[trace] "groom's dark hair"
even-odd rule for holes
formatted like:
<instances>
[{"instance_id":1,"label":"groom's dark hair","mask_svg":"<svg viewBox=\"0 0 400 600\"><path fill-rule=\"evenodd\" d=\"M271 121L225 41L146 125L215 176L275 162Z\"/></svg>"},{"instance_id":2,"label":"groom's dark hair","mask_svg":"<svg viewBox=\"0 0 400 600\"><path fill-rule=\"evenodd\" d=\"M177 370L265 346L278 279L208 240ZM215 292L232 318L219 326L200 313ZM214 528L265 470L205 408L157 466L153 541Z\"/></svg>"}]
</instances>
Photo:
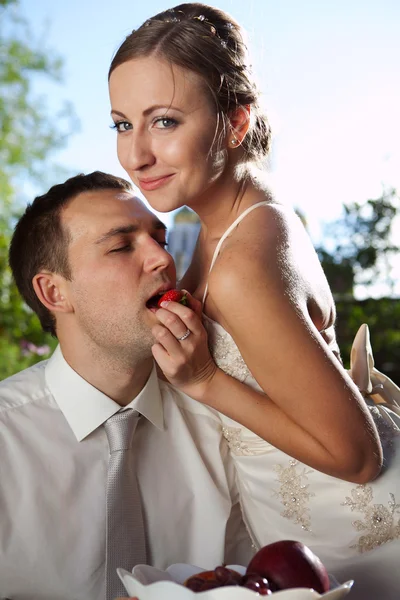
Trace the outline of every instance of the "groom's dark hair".
<instances>
[{"instance_id":1,"label":"groom's dark hair","mask_svg":"<svg viewBox=\"0 0 400 600\"><path fill-rule=\"evenodd\" d=\"M55 317L41 302L35 293L32 281L35 275L44 269L61 275L71 281L71 273L68 257L68 247L70 240L70 235L68 231L63 225L60 217L62 212L73 199L84 192L111 189L118 189L131 192L132 188L131 184L125 180L99 171L88 174L80 174L69 179L63 183L51 187L47 193L36 197L32 203L27 206L25 211L17 223L12 238L9 251L9 262L17 288L26 303L37 315L44 331L49 332L56 337Z\"/></svg>"}]
</instances>

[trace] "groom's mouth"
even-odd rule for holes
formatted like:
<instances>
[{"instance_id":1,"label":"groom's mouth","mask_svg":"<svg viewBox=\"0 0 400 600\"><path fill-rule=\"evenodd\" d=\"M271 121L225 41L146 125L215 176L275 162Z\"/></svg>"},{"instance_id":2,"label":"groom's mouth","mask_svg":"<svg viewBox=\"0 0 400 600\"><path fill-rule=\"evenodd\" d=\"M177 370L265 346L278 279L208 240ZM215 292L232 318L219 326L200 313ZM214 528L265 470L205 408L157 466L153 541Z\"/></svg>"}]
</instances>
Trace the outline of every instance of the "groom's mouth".
<instances>
[{"instance_id":1,"label":"groom's mouth","mask_svg":"<svg viewBox=\"0 0 400 600\"><path fill-rule=\"evenodd\" d=\"M158 309L158 304L157 306L158 301L161 297L163 295L163 291L162 293L157 294L148 299L146 303L146 307L151 310L155 310Z\"/></svg>"}]
</instances>

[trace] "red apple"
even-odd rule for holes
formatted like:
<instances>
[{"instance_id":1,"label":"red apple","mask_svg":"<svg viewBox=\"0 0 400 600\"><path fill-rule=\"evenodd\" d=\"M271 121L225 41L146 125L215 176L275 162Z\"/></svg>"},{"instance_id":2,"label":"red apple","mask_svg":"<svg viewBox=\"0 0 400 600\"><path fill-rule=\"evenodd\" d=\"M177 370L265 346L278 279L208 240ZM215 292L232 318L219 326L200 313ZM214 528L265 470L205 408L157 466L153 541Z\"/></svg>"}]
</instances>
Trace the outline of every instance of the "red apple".
<instances>
[{"instance_id":1,"label":"red apple","mask_svg":"<svg viewBox=\"0 0 400 600\"><path fill-rule=\"evenodd\" d=\"M279 589L284 589L300 587L311 588L321 594L329 590L329 578L326 570L320 559L306 546L299 541L283 540L265 546L258 551L248 565L246 573L248 574L253 573L266 578L270 582L272 590L275 586Z\"/></svg>"}]
</instances>

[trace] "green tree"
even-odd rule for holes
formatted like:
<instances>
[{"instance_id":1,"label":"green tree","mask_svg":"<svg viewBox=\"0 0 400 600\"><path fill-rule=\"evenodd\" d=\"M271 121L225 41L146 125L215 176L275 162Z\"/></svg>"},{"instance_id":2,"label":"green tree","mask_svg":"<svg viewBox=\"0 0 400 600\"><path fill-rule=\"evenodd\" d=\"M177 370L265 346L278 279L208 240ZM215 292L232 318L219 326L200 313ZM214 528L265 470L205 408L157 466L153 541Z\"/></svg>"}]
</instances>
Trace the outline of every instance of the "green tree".
<instances>
[{"instance_id":1,"label":"green tree","mask_svg":"<svg viewBox=\"0 0 400 600\"><path fill-rule=\"evenodd\" d=\"M351 346L357 331L362 323L366 323L370 329L371 343L376 367L400 385L400 332L399 328L400 318L400 300L393 298L367 299L359 301L349 298L336 301L337 318L336 331L343 361L346 367L350 367L350 356Z\"/></svg>"},{"instance_id":2,"label":"green tree","mask_svg":"<svg viewBox=\"0 0 400 600\"><path fill-rule=\"evenodd\" d=\"M317 249L321 261L333 292L337 296L353 296L355 285L362 285L366 290L378 282L386 285L389 296L393 295L394 283L391 274L391 266L393 258L399 251L400 247L392 242L392 225L400 206L399 197L394 189L383 190L382 195L376 199L370 199L364 204L354 203L343 206L343 217L327 227L324 246Z\"/></svg>"},{"instance_id":3,"label":"green tree","mask_svg":"<svg viewBox=\"0 0 400 600\"><path fill-rule=\"evenodd\" d=\"M60 83L62 73L62 60L41 41L35 39L27 22L20 14L18 0L0 0L0 241L0 380L42 359L55 346L55 340L42 333L38 319L22 301L14 284L8 265L8 248L15 219L23 209L24 200L23 189L27 187L33 192L40 180L43 191L43 182L50 182L52 170L49 166L49 155L64 144L68 135L76 125L71 107L66 103L56 111L49 109L45 98L35 91L35 85L42 81Z\"/></svg>"},{"instance_id":4,"label":"green tree","mask_svg":"<svg viewBox=\"0 0 400 600\"><path fill-rule=\"evenodd\" d=\"M400 300L393 297L394 283L391 273L391 265L393 258L399 251L400 247L393 242L393 222L400 206L399 198L394 189L384 190L380 198L368 200L365 204L352 203L344 206L342 218L327 227L324 246L317 249L322 264L336 301L337 319L336 330L338 341L345 366L349 367L351 345L358 329L362 323L366 323L370 330L372 347L376 366L399 384L400 380ZM388 297L370 298L361 301L354 298L354 287L361 284L367 292L376 283L385 284Z\"/></svg>"}]
</instances>

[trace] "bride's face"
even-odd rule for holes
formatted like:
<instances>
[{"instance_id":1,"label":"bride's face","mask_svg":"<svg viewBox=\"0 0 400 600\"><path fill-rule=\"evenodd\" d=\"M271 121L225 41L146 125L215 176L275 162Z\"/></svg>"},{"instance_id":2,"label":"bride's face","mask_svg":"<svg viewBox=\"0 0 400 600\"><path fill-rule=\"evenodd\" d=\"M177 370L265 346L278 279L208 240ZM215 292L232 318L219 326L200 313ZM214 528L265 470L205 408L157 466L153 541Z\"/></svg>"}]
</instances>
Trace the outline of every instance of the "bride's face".
<instances>
[{"instance_id":1,"label":"bride's face","mask_svg":"<svg viewBox=\"0 0 400 600\"><path fill-rule=\"evenodd\" d=\"M226 140L221 140L216 108L198 75L152 57L131 60L117 67L110 77L111 114L117 131L117 147L119 161L134 183L144 195L154 209L161 212L167 212L185 205L194 207L205 198L210 196L212 187L225 171L227 163Z\"/></svg>"}]
</instances>

